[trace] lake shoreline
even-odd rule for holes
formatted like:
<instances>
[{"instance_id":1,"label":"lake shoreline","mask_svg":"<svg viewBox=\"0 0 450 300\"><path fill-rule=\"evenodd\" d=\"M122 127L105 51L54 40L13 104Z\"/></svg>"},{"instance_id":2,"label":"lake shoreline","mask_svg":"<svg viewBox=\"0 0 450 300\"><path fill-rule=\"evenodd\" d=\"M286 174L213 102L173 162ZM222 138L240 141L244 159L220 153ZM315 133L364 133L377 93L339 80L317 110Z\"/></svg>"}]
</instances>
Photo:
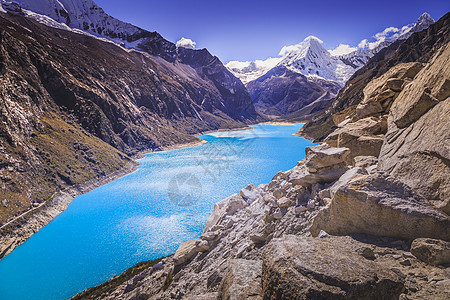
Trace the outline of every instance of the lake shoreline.
<instances>
[{"instance_id":1,"label":"lake shoreline","mask_svg":"<svg viewBox=\"0 0 450 300\"><path fill-rule=\"evenodd\" d=\"M113 172L105 175L100 178L87 182L78 186L73 186L57 192L49 199L45 201L38 206L27 211L0 226L0 261L41 229L50 223L53 219L66 210L74 198L89 192L101 186L118 179L135 171L139 165L138 160L143 158L147 154L158 152L195 147L208 142L202 139L196 137L197 140L190 142L171 145L154 150L145 150L131 156L132 161L128 162L124 167ZM251 126L237 128L212 130L199 133L201 135L221 131L230 131L251 130Z\"/></svg>"}]
</instances>

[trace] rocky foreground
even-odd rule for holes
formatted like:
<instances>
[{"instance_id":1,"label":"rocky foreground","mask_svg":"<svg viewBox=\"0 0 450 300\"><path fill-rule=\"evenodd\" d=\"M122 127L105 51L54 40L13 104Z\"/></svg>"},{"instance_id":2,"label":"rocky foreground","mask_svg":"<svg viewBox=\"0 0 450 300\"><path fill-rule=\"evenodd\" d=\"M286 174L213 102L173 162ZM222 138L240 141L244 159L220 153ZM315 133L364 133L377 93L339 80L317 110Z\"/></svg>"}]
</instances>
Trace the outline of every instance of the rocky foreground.
<instances>
[{"instance_id":1,"label":"rocky foreground","mask_svg":"<svg viewBox=\"0 0 450 300\"><path fill-rule=\"evenodd\" d=\"M444 43L430 54L427 62L406 62L393 65L381 75L370 80L364 87L362 100L351 109L339 114L340 122L323 138L324 144L306 149L306 158L289 171L278 173L270 183L257 186L249 185L240 192L216 204L200 238L183 243L174 255L164 259L107 288L94 288L78 295L77 299L343 299L450 299L450 131L450 43ZM431 28L431 35L448 29L448 15Z\"/></svg>"}]
</instances>

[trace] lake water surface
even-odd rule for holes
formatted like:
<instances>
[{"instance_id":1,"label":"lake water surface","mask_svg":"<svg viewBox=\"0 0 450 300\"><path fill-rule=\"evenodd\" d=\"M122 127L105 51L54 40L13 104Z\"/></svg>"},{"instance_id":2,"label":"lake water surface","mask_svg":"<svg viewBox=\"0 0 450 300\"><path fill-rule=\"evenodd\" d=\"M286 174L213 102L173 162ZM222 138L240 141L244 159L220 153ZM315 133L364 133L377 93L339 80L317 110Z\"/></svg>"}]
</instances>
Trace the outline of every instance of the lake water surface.
<instances>
[{"instance_id":1,"label":"lake water surface","mask_svg":"<svg viewBox=\"0 0 450 300\"><path fill-rule=\"evenodd\" d=\"M288 126L261 124L250 130L209 133L200 137L208 142L195 147L152 153L139 160L140 164L136 171L76 198L65 211L0 262L0 300L17 299L66 299L87 288L100 284L141 261L154 259L174 253L181 243L200 236L215 203L238 191L250 183L257 185L269 182L278 171L291 169L305 155L304 148L313 145L310 141L293 135L302 125Z\"/></svg>"}]
</instances>

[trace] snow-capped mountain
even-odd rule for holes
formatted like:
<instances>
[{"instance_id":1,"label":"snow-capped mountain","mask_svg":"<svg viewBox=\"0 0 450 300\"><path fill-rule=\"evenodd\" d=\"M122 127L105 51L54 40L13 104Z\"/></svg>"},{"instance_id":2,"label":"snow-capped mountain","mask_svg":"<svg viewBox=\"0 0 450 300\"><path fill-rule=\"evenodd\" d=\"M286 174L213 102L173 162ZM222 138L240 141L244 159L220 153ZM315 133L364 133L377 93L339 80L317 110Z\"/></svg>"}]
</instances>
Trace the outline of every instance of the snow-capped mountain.
<instances>
[{"instance_id":1,"label":"snow-capped mountain","mask_svg":"<svg viewBox=\"0 0 450 300\"><path fill-rule=\"evenodd\" d=\"M343 85L348 78L353 74L354 70L352 66L348 65L338 58L331 55L322 45L323 42L319 39L313 36L308 36L303 42L298 45L298 49L290 52L281 60L279 64L284 66L293 71L309 77L318 77L337 82Z\"/></svg>"},{"instance_id":2,"label":"snow-capped mountain","mask_svg":"<svg viewBox=\"0 0 450 300\"><path fill-rule=\"evenodd\" d=\"M406 26L403 27L404 31L402 32L398 38L399 39L406 39L410 37L413 33L422 31L423 30L427 28L434 23L435 23L435 20L429 14L425 12L419 18L415 24L410 24Z\"/></svg>"},{"instance_id":3,"label":"snow-capped mountain","mask_svg":"<svg viewBox=\"0 0 450 300\"><path fill-rule=\"evenodd\" d=\"M269 58L265 60L259 60L248 62L234 61L230 61L226 66L236 77L240 78L243 83L245 84L254 80L262 76L279 64L279 62L284 58L280 57L275 58Z\"/></svg>"},{"instance_id":4,"label":"snow-capped mountain","mask_svg":"<svg viewBox=\"0 0 450 300\"><path fill-rule=\"evenodd\" d=\"M16 2L24 11L25 15L35 18L39 21L43 21L42 16L48 17L55 21L66 25L71 28L76 28L98 36L103 36L113 38L118 38L132 42L135 37L143 31L140 28L114 18L107 14L92 0L12 0L0 0L0 2L5 10L9 10ZM52 21L47 20L49 24Z\"/></svg>"},{"instance_id":5,"label":"snow-capped mountain","mask_svg":"<svg viewBox=\"0 0 450 300\"><path fill-rule=\"evenodd\" d=\"M106 39L129 49L136 49L160 56L170 61L174 61L177 54L177 49L176 45L166 40L158 32L150 32L128 23L119 20L109 15L92 0L0 0L0 11L7 12L5 11L24 15L48 26L93 36L102 39Z\"/></svg>"},{"instance_id":6,"label":"snow-capped mountain","mask_svg":"<svg viewBox=\"0 0 450 300\"><path fill-rule=\"evenodd\" d=\"M356 71L365 65L369 59L382 49L399 39L406 39L413 33L425 29L435 21L425 12L416 23L403 26L402 28L389 27L379 33L375 34L371 40L367 39L362 40L357 47L341 44L333 50L327 50L323 47L323 43L318 37L310 36L298 44L283 47L279 53L279 57L249 62L231 61L225 66L245 84L258 111L269 116L286 116L298 120L305 120L331 105L333 99L339 91Z\"/></svg>"},{"instance_id":7,"label":"snow-capped mountain","mask_svg":"<svg viewBox=\"0 0 450 300\"><path fill-rule=\"evenodd\" d=\"M396 40L401 39L406 39L413 33L425 29L436 21L427 13L423 13L419 18L416 23L406 25L401 28L389 27L383 31L374 35L375 41L372 42L367 39L362 40L357 47L352 47L348 45L339 45L346 49L345 53L340 53L343 51L327 50L322 46L323 42L318 37L310 36L300 43L292 46L285 46L280 52L278 57L250 62L232 61L225 65L229 70L245 84L257 79L265 74L274 67L281 66L287 67L290 70L308 77L316 77L335 82L343 86L348 79L374 55L383 48L389 45Z\"/></svg>"},{"instance_id":8,"label":"snow-capped mountain","mask_svg":"<svg viewBox=\"0 0 450 300\"><path fill-rule=\"evenodd\" d=\"M212 114L243 120L259 117L254 108L249 94L242 82L230 73L218 58L210 54L207 49L195 50L193 42L189 39L191 47L187 44L177 45L165 39L158 33L145 30L133 25L119 20L109 15L92 0L0 0L0 11L15 15L20 15L33 19L47 26L83 34L104 41L108 41L129 49L134 49L158 58L152 59L172 81L185 85L181 81L186 79L192 91L196 91L195 102L200 103ZM201 95L200 89L204 89L205 95Z\"/></svg>"},{"instance_id":9,"label":"snow-capped mountain","mask_svg":"<svg viewBox=\"0 0 450 300\"><path fill-rule=\"evenodd\" d=\"M294 72L301 74L308 77L316 77L327 80L333 81L343 86L353 73L367 61L374 54L374 50L368 49L360 49L351 53L340 56L334 56L322 46L323 42L318 38L313 36L309 36L303 41L296 45L284 47L280 52L283 56L275 58L270 58L264 61L246 62L232 61L225 65L233 74L246 84L262 76L276 66L283 66Z\"/></svg>"}]
</instances>

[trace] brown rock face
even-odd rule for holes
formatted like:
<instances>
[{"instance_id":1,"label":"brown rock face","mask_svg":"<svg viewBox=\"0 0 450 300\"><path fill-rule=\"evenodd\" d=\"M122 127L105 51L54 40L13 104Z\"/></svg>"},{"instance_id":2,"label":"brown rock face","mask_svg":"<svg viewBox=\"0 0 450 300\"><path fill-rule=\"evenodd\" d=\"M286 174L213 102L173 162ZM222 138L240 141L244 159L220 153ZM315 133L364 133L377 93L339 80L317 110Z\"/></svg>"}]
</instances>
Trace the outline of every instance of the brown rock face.
<instances>
[{"instance_id":1,"label":"brown rock face","mask_svg":"<svg viewBox=\"0 0 450 300\"><path fill-rule=\"evenodd\" d=\"M450 99L446 87L450 79L450 44L442 48L432 59L428 65L419 72L413 81L406 86L392 105L388 120L388 129L385 142L382 148L379 160L380 169L385 171L403 182L425 197L431 200L436 200L435 204L443 208L445 212L450 213L448 206L448 200L450 196L450 130Z\"/></svg>"},{"instance_id":2,"label":"brown rock face","mask_svg":"<svg viewBox=\"0 0 450 300\"><path fill-rule=\"evenodd\" d=\"M27 211L52 197L55 192L70 187L82 185L110 174L124 167L132 155L145 151L157 150L175 144L190 143L198 141L193 135L208 130L243 126L247 123L258 121L258 117L245 86L224 67L218 58L213 56L205 49L197 51L178 48L155 33L148 33L148 53L125 49L91 37L49 27L22 16L0 13L0 138L0 225L12 217Z\"/></svg>"},{"instance_id":3,"label":"brown rock face","mask_svg":"<svg viewBox=\"0 0 450 300\"><path fill-rule=\"evenodd\" d=\"M247 84L247 88L252 98L257 110L267 115L272 115L276 116L285 115L289 119L296 119L296 116L302 115L303 120L309 119L314 113L315 109L320 109L325 105L329 105L337 94L340 88L339 84L321 79L310 79L300 74L291 71L283 66L278 66L263 76ZM295 112L296 114L288 115Z\"/></svg>"},{"instance_id":4,"label":"brown rock face","mask_svg":"<svg viewBox=\"0 0 450 300\"><path fill-rule=\"evenodd\" d=\"M432 265L450 264L450 242L440 241L442 240L429 239L421 238L413 241L411 248L411 253L420 260Z\"/></svg>"},{"instance_id":5,"label":"brown rock face","mask_svg":"<svg viewBox=\"0 0 450 300\"><path fill-rule=\"evenodd\" d=\"M347 160L351 161L354 157L361 156L373 156L378 157L384 140L384 135L386 128L386 120L383 118L379 119L374 117L370 117L353 122L350 122L337 129L326 138L324 142L333 147L345 147L350 149L350 153Z\"/></svg>"},{"instance_id":6,"label":"brown rock face","mask_svg":"<svg viewBox=\"0 0 450 300\"><path fill-rule=\"evenodd\" d=\"M357 243L352 243L351 239L344 237L329 237L321 239L315 238L304 238L288 235L282 238L273 240L266 249L264 258L262 284L265 299L398 299L403 287L402 279L395 273L357 254Z\"/></svg>"},{"instance_id":7,"label":"brown rock face","mask_svg":"<svg viewBox=\"0 0 450 300\"><path fill-rule=\"evenodd\" d=\"M260 300L262 299L261 294L261 285L260 283L262 271L262 260L231 259L230 261L228 269L219 289L217 300L239 300L243 299Z\"/></svg>"},{"instance_id":8,"label":"brown rock face","mask_svg":"<svg viewBox=\"0 0 450 300\"><path fill-rule=\"evenodd\" d=\"M407 186L396 180L377 174L372 175L360 175L336 191L330 205L319 213L314 220L311 232L315 237L322 230L334 235L344 235L356 233L362 233L380 236L386 236L405 239L413 239L419 237L432 237L444 240L450 241L450 221L447 215L427 204L426 200L413 194Z\"/></svg>"}]
</instances>

